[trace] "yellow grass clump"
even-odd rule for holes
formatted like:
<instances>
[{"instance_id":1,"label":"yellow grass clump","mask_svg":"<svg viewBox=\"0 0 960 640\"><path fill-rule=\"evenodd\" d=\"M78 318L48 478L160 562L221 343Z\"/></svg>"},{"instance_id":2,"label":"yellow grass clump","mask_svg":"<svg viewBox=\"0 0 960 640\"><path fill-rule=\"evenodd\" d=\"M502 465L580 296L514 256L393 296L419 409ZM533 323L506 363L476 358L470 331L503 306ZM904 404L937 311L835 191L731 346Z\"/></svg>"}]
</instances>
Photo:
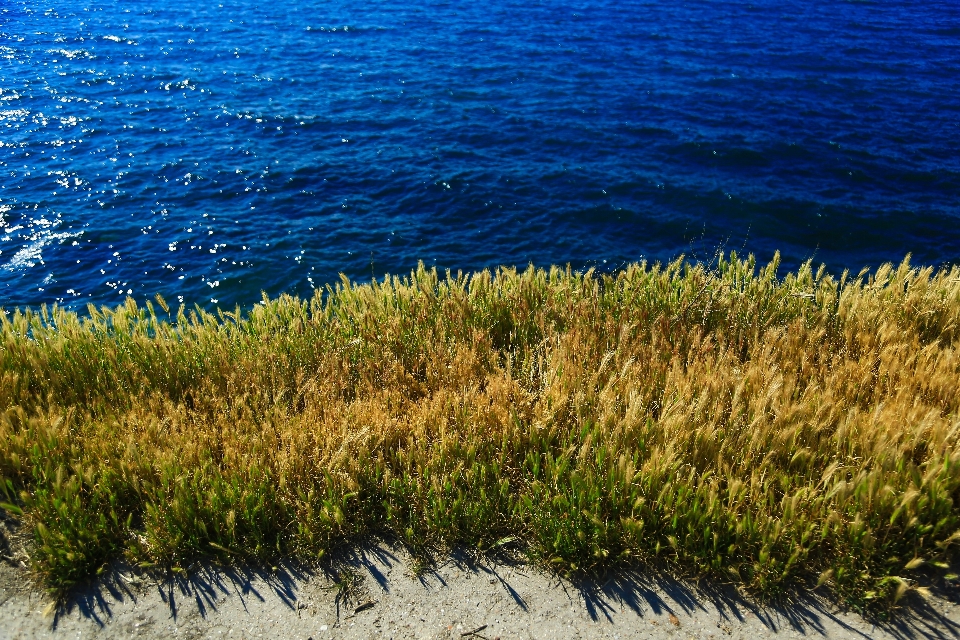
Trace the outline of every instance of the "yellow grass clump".
<instances>
[{"instance_id":1,"label":"yellow grass clump","mask_svg":"<svg viewBox=\"0 0 960 640\"><path fill-rule=\"evenodd\" d=\"M55 307L0 315L0 500L33 528L35 565L54 589L67 589L122 553L141 563L179 567L201 556L230 561L265 561L285 554L320 557L335 544L369 533L395 535L419 553L462 544L485 551L513 540L533 560L570 574L659 559L696 573L725 576L764 596L782 594L815 579L855 606L889 606L915 587L916 571L949 567L960 532L960 270L885 265L874 272L836 279L808 265L779 279L777 260L762 268L733 254L707 267L678 260L664 267L638 264L612 275L531 268L442 277L428 268L363 286L344 282L308 300L283 296L242 312L169 311L164 302L96 309L83 316Z\"/></svg>"}]
</instances>

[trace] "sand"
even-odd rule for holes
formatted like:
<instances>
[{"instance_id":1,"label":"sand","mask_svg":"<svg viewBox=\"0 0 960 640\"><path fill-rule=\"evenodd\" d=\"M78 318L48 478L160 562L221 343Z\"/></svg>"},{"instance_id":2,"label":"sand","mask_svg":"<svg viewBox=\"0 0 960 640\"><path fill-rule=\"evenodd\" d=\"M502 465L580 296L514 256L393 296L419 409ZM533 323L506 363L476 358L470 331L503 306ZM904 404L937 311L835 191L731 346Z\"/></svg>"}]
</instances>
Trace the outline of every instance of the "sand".
<instances>
[{"instance_id":1,"label":"sand","mask_svg":"<svg viewBox=\"0 0 960 640\"><path fill-rule=\"evenodd\" d=\"M119 563L95 582L78 590L60 610L44 613L51 600L32 582L24 560L25 547L6 546L0 566L0 638L250 638L318 640L329 638L627 638L673 639L844 638L960 638L960 597L943 591L928 600L914 595L893 623L877 626L855 614L841 611L812 593L790 606L761 607L727 587L679 581L651 570L617 573L598 580L574 584L503 557L478 560L464 552L454 553L429 570L415 573L412 560L402 548L383 541L340 552L332 561L314 569L295 562L265 569L194 566L186 574L150 576Z\"/></svg>"},{"instance_id":2,"label":"sand","mask_svg":"<svg viewBox=\"0 0 960 640\"><path fill-rule=\"evenodd\" d=\"M616 638L750 640L761 638L960 638L960 588L944 587L927 599L911 593L893 621L877 625L849 611L844 612L812 591L790 605L760 606L729 586L679 580L654 569L617 572L593 581L570 582L518 562L509 555L489 557L457 551L423 571L401 546L378 540L342 551L314 567L291 561L276 567L227 567L201 563L182 573L148 573L119 562L90 584L77 588L66 602L56 608L29 571L29 537L0 511L0 638L251 638L317 640L329 638Z\"/></svg>"}]
</instances>

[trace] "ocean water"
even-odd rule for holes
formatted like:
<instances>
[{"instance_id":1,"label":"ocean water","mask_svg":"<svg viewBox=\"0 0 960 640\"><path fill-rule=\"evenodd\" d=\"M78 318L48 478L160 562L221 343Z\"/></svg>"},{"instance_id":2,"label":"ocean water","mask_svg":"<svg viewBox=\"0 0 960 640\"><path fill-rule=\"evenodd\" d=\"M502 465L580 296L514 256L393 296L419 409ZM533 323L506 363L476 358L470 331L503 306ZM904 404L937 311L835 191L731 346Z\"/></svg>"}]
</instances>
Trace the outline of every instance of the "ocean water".
<instances>
[{"instance_id":1,"label":"ocean water","mask_svg":"<svg viewBox=\"0 0 960 640\"><path fill-rule=\"evenodd\" d=\"M810 258L835 272L899 260L910 251L916 264L960 263L960 2L846 1L592 1L380 2L107 0L103 2L0 0L0 306L117 304L127 295L209 306L251 305L265 292L306 295L345 274L355 281L410 271L419 261L453 271L533 263L614 269L628 262L688 256L708 262L718 250L753 252L764 262L778 249L788 269Z\"/></svg>"}]
</instances>

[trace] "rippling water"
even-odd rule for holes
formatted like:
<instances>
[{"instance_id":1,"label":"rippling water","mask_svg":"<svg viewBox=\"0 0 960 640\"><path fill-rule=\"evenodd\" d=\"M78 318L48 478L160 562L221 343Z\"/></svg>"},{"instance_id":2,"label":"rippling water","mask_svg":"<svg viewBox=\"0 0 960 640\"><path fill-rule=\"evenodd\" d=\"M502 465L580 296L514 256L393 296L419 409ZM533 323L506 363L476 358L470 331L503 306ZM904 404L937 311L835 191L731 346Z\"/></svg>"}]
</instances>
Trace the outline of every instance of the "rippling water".
<instances>
[{"instance_id":1,"label":"rippling water","mask_svg":"<svg viewBox=\"0 0 960 640\"><path fill-rule=\"evenodd\" d=\"M355 279L409 271L419 261L456 270L533 263L614 268L628 261L669 259L680 253L707 260L720 248L750 251L765 261L779 248L788 267L810 257L839 272L913 255L916 263L960 262L960 6L955 2L789 2L489 0L483 3L298 1L186 3L164 0L91 3L6 0L0 11L0 305L117 303L126 295L222 306L253 304L262 292L307 294L343 273Z\"/></svg>"}]
</instances>

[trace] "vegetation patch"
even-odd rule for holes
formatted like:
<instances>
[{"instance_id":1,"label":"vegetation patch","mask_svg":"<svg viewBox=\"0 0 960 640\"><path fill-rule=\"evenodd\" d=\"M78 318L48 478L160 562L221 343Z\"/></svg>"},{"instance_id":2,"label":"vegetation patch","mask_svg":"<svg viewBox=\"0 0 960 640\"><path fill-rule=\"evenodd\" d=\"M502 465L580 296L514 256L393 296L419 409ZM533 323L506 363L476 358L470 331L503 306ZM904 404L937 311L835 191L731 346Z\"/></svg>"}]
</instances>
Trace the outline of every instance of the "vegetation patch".
<instances>
[{"instance_id":1,"label":"vegetation patch","mask_svg":"<svg viewBox=\"0 0 960 640\"><path fill-rule=\"evenodd\" d=\"M35 566L53 590L65 591L123 553L138 563L181 569L199 558L267 562L283 555L322 557L333 545L370 533L394 535L420 554L461 544L484 551L516 541L532 560L569 575L655 560L692 572L732 580L764 598L784 595L813 579L856 608L887 608L914 588L917 569L949 568L960 533L960 270L890 266L839 279L806 265L781 279L776 261L762 268L733 254L706 267L678 260L666 266L637 264L609 276L558 269L445 275L426 269L360 286L345 281L308 300L284 296L241 311L169 310L163 300L76 313L56 308L0 313L0 480L2 508L33 528Z\"/></svg>"}]
</instances>

